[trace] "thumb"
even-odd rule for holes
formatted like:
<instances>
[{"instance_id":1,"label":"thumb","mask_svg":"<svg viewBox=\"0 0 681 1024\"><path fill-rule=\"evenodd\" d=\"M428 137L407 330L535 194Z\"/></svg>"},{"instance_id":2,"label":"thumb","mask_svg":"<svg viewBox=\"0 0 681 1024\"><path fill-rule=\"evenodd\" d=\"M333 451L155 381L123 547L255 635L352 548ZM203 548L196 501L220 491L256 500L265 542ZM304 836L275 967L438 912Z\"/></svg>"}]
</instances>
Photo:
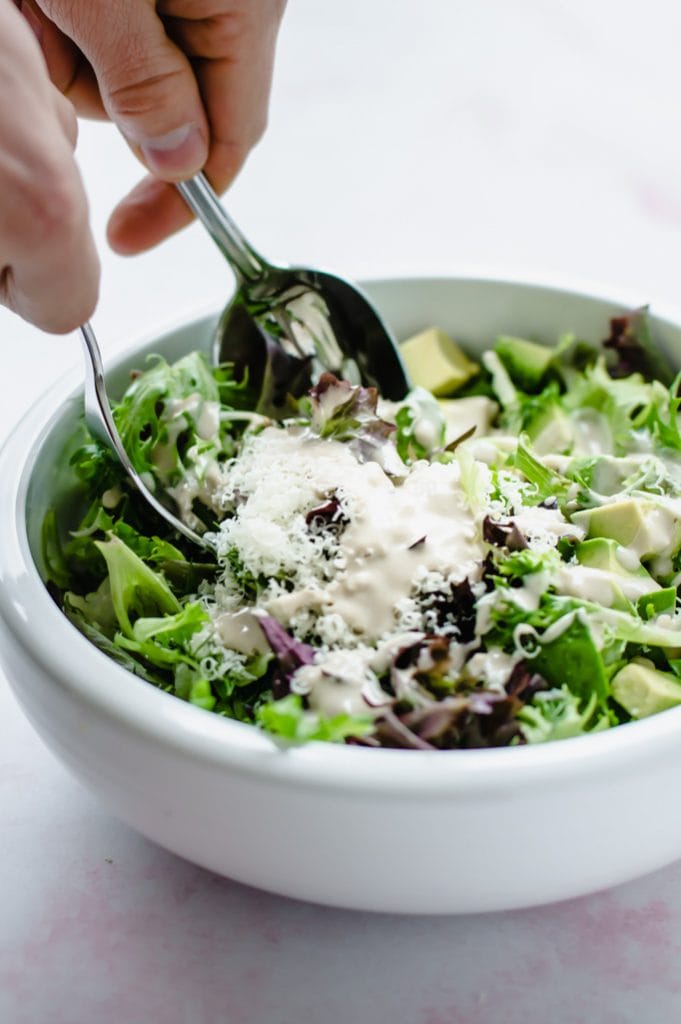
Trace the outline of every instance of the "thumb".
<instances>
[{"instance_id":1,"label":"thumb","mask_svg":"<svg viewBox=\"0 0 681 1024\"><path fill-rule=\"evenodd\" d=\"M152 173L168 181L180 180L200 170L207 159L209 130L196 78L187 58L168 37L153 0L89 0L79 3L68 0L41 0L41 5L60 29L73 39L90 63L96 76L105 110Z\"/></svg>"}]
</instances>

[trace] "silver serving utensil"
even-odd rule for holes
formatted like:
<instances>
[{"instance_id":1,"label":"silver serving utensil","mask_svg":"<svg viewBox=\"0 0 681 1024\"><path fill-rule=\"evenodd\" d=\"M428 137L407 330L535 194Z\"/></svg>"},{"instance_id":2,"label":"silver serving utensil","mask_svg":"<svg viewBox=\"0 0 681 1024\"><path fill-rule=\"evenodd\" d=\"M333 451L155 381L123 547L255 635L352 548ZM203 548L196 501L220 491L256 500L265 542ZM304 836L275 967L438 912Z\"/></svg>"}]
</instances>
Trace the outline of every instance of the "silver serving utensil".
<instances>
[{"instance_id":1,"label":"silver serving utensil","mask_svg":"<svg viewBox=\"0 0 681 1024\"><path fill-rule=\"evenodd\" d=\"M376 386L385 398L399 401L409 389L409 382L395 340L368 298L355 286L337 276L311 268L284 268L267 263L250 245L227 214L205 176L201 173L177 186L185 201L203 224L231 266L237 281L237 292L221 316L213 343L213 363L234 363L238 374L245 374L260 396L258 411L273 415L284 413L289 393L298 398L325 369L352 382ZM85 357L85 420L92 434L107 445L120 462L136 490L163 520L193 543L214 554L214 544L181 521L171 496L164 490L154 493L135 469L124 448L114 422L105 386L100 349L90 323L80 327Z\"/></svg>"},{"instance_id":2,"label":"silver serving utensil","mask_svg":"<svg viewBox=\"0 0 681 1024\"><path fill-rule=\"evenodd\" d=\"M205 176L201 173L176 186L189 206L202 223L228 261L236 277L237 291L220 318L213 344L213 363L234 363L239 377L247 370L249 382L261 396L258 411L272 415L285 409L287 393L299 397L325 369L353 383L376 386L383 397L393 400L403 399L409 388L408 377L391 332L364 293L344 279L316 269L275 267L257 253L227 214Z\"/></svg>"},{"instance_id":3,"label":"silver serving utensil","mask_svg":"<svg viewBox=\"0 0 681 1024\"><path fill-rule=\"evenodd\" d=\"M84 396L85 420L90 432L110 449L120 462L130 481L142 497L163 520L194 544L214 554L214 546L208 539L187 526L175 512L175 506L171 495L161 488L157 495L148 486L134 467L124 447L114 422L104 380L103 367L100 350L92 326L86 322L80 329L85 360L85 379Z\"/></svg>"}]
</instances>

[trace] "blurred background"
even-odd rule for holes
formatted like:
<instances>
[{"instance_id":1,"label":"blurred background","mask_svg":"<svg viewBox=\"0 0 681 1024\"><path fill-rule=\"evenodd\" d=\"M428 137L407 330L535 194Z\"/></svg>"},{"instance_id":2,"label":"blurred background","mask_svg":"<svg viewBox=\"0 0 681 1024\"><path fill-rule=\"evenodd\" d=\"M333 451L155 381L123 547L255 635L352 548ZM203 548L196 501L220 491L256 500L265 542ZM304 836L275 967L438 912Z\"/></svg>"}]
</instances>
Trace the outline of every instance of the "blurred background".
<instances>
[{"instance_id":1,"label":"blurred background","mask_svg":"<svg viewBox=\"0 0 681 1024\"><path fill-rule=\"evenodd\" d=\"M272 259L321 265L356 278L401 274L495 274L581 286L662 311L681 309L681 6L668 0L627 3L616 0L365 0L290 0L281 35L268 133L226 198L227 207L251 241ZM9 1022L211 1022L226 1018L248 1024L362 1020L440 1024L544 1021L542 992L549 994L554 1024L678 1021L681 912L666 899L681 886L681 865L609 894L542 911L433 922L326 911L260 894L215 878L158 850L108 817L42 748L0 679L0 794L4 855L0 941L0 1016ZM122 141L107 125L83 124L78 150L103 263L101 302L94 321L106 357L197 309L222 306L232 286L231 275L207 236L196 226L150 253L133 259L114 257L105 246L108 212L142 172ZM56 376L81 359L77 337L49 338L0 309L0 438ZM64 1001L69 983L79 995L72 1006Z\"/></svg>"}]
</instances>

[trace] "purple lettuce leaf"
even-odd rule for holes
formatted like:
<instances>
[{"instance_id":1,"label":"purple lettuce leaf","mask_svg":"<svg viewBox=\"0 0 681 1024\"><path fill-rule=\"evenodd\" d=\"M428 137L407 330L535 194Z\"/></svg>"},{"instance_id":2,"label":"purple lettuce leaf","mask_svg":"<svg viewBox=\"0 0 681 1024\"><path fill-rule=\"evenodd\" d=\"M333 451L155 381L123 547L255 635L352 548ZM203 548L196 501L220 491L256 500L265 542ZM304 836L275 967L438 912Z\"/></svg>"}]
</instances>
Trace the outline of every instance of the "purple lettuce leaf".
<instances>
[{"instance_id":1,"label":"purple lettuce leaf","mask_svg":"<svg viewBox=\"0 0 681 1024\"><path fill-rule=\"evenodd\" d=\"M377 461L389 473L400 476L405 470L395 446L396 426L381 418L377 412L378 393L376 388L352 385L327 372L322 375L317 383L310 391L306 400L301 403L301 409L308 412L311 430L320 437L347 442L361 461Z\"/></svg>"},{"instance_id":2,"label":"purple lettuce leaf","mask_svg":"<svg viewBox=\"0 0 681 1024\"><path fill-rule=\"evenodd\" d=\"M295 672L303 666L314 662L316 652L313 647L298 640L289 634L279 622L273 616L258 616L258 622L269 644L277 663L272 682L273 695L275 699L279 699L287 695L290 691L290 681Z\"/></svg>"},{"instance_id":3,"label":"purple lettuce leaf","mask_svg":"<svg viewBox=\"0 0 681 1024\"><path fill-rule=\"evenodd\" d=\"M641 374L645 380L659 380L668 387L673 381L674 375L668 362L659 350L652 338L647 307L611 319L609 337L603 341L603 346L615 354L608 366L608 372L614 378L621 378L637 372Z\"/></svg>"},{"instance_id":4,"label":"purple lettuce leaf","mask_svg":"<svg viewBox=\"0 0 681 1024\"><path fill-rule=\"evenodd\" d=\"M492 546L506 548L510 551L518 551L528 549L529 543L513 520L498 520L486 515L483 522L483 539Z\"/></svg>"}]
</instances>

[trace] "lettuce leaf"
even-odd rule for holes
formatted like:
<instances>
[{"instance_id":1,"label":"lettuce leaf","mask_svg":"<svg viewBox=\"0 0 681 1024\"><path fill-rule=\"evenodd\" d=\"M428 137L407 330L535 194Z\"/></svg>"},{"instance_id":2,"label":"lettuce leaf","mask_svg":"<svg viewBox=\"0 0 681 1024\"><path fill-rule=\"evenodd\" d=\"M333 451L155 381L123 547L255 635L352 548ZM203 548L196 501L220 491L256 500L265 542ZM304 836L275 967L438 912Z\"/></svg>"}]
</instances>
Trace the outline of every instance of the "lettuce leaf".
<instances>
[{"instance_id":1,"label":"lettuce leaf","mask_svg":"<svg viewBox=\"0 0 681 1024\"><path fill-rule=\"evenodd\" d=\"M123 634L129 637L134 637L133 619L155 613L173 615L181 611L181 606L163 577L151 569L118 537L112 534L107 541L98 541L94 544L106 560L113 607L119 626Z\"/></svg>"},{"instance_id":2,"label":"lettuce leaf","mask_svg":"<svg viewBox=\"0 0 681 1024\"><path fill-rule=\"evenodd\" d=\"M329 717L322 716L316 712L304 709L302 698L296 694L290 694L285 697L260 707L257 712L257 721L267 731L287 740L295 742L323 741L330 742L341 742L350 737L361 737L373 732L373 720L371 716L355 716L344 713Z\"/></svg>"},{"instance_id":3,"label":"lettuce leaf","mask_svg":"<svg viewBox=\"0 0 681 1024\"><path fill-rule=\"evenodd\" d=\"M646 380L658 380L668 386L672 383L673 375L670 365L653 340L648 309L644 307L627 314L610 319L610 334L602 344L615 355L609 362L609 373L616 379L640 372Z\"/></svg>"},{"instance_id":4,"label":"lettuce leaf","mask_svg":"<svg viewBox=\"0 0 681 1024\"><path fill-rule=\"evenodd\" d=\"M151 364L132 382L121 401L114 407L114 418L124 447L139 474L148 474L153 478L158 475L161 460L157 457L160 449L164 450L162 474L170 481L176 479L182 463L183 443L187 440L181 429L173 437L169 432L169 419L168 402L181 403L196 395L199 403L220 402L220 389L202 353L194 352L169 365L161 356L150 357ZM192 414L187 410L185 432L192 424Z\"/></svg>"},{"instance_id":5,"label":"lettuce leaf","mask_svg":"<svg viewBox=\"0 0 681 1024\"><path fill-rule=\"evenodd\" d=\"M528 743L540 743L561 740L589 733L599 732L610 727L612 723L608 712L598 710L598 701L595 693L584 703L565 685L557 688L536 693L531 702L522 707L516 716L521 728L522 734Z\"/></svg>"},{"instance_id":6,"label":"lettuce leaf","mask_svg":"<svg viewBox=\"0 0 681 1024\"><path fill-rule=\"evenodd\" d=\"M198 659L189 646L190 639L209 621L207 613L198 603L192 602L176 613L159 617L143 617L136 620L132 628L132 635L117 634L115 640L116 645L125 650L135 653L151 664L161 668L166 668L182 663L198 668Z\"/></svg>"}]
</instances>

